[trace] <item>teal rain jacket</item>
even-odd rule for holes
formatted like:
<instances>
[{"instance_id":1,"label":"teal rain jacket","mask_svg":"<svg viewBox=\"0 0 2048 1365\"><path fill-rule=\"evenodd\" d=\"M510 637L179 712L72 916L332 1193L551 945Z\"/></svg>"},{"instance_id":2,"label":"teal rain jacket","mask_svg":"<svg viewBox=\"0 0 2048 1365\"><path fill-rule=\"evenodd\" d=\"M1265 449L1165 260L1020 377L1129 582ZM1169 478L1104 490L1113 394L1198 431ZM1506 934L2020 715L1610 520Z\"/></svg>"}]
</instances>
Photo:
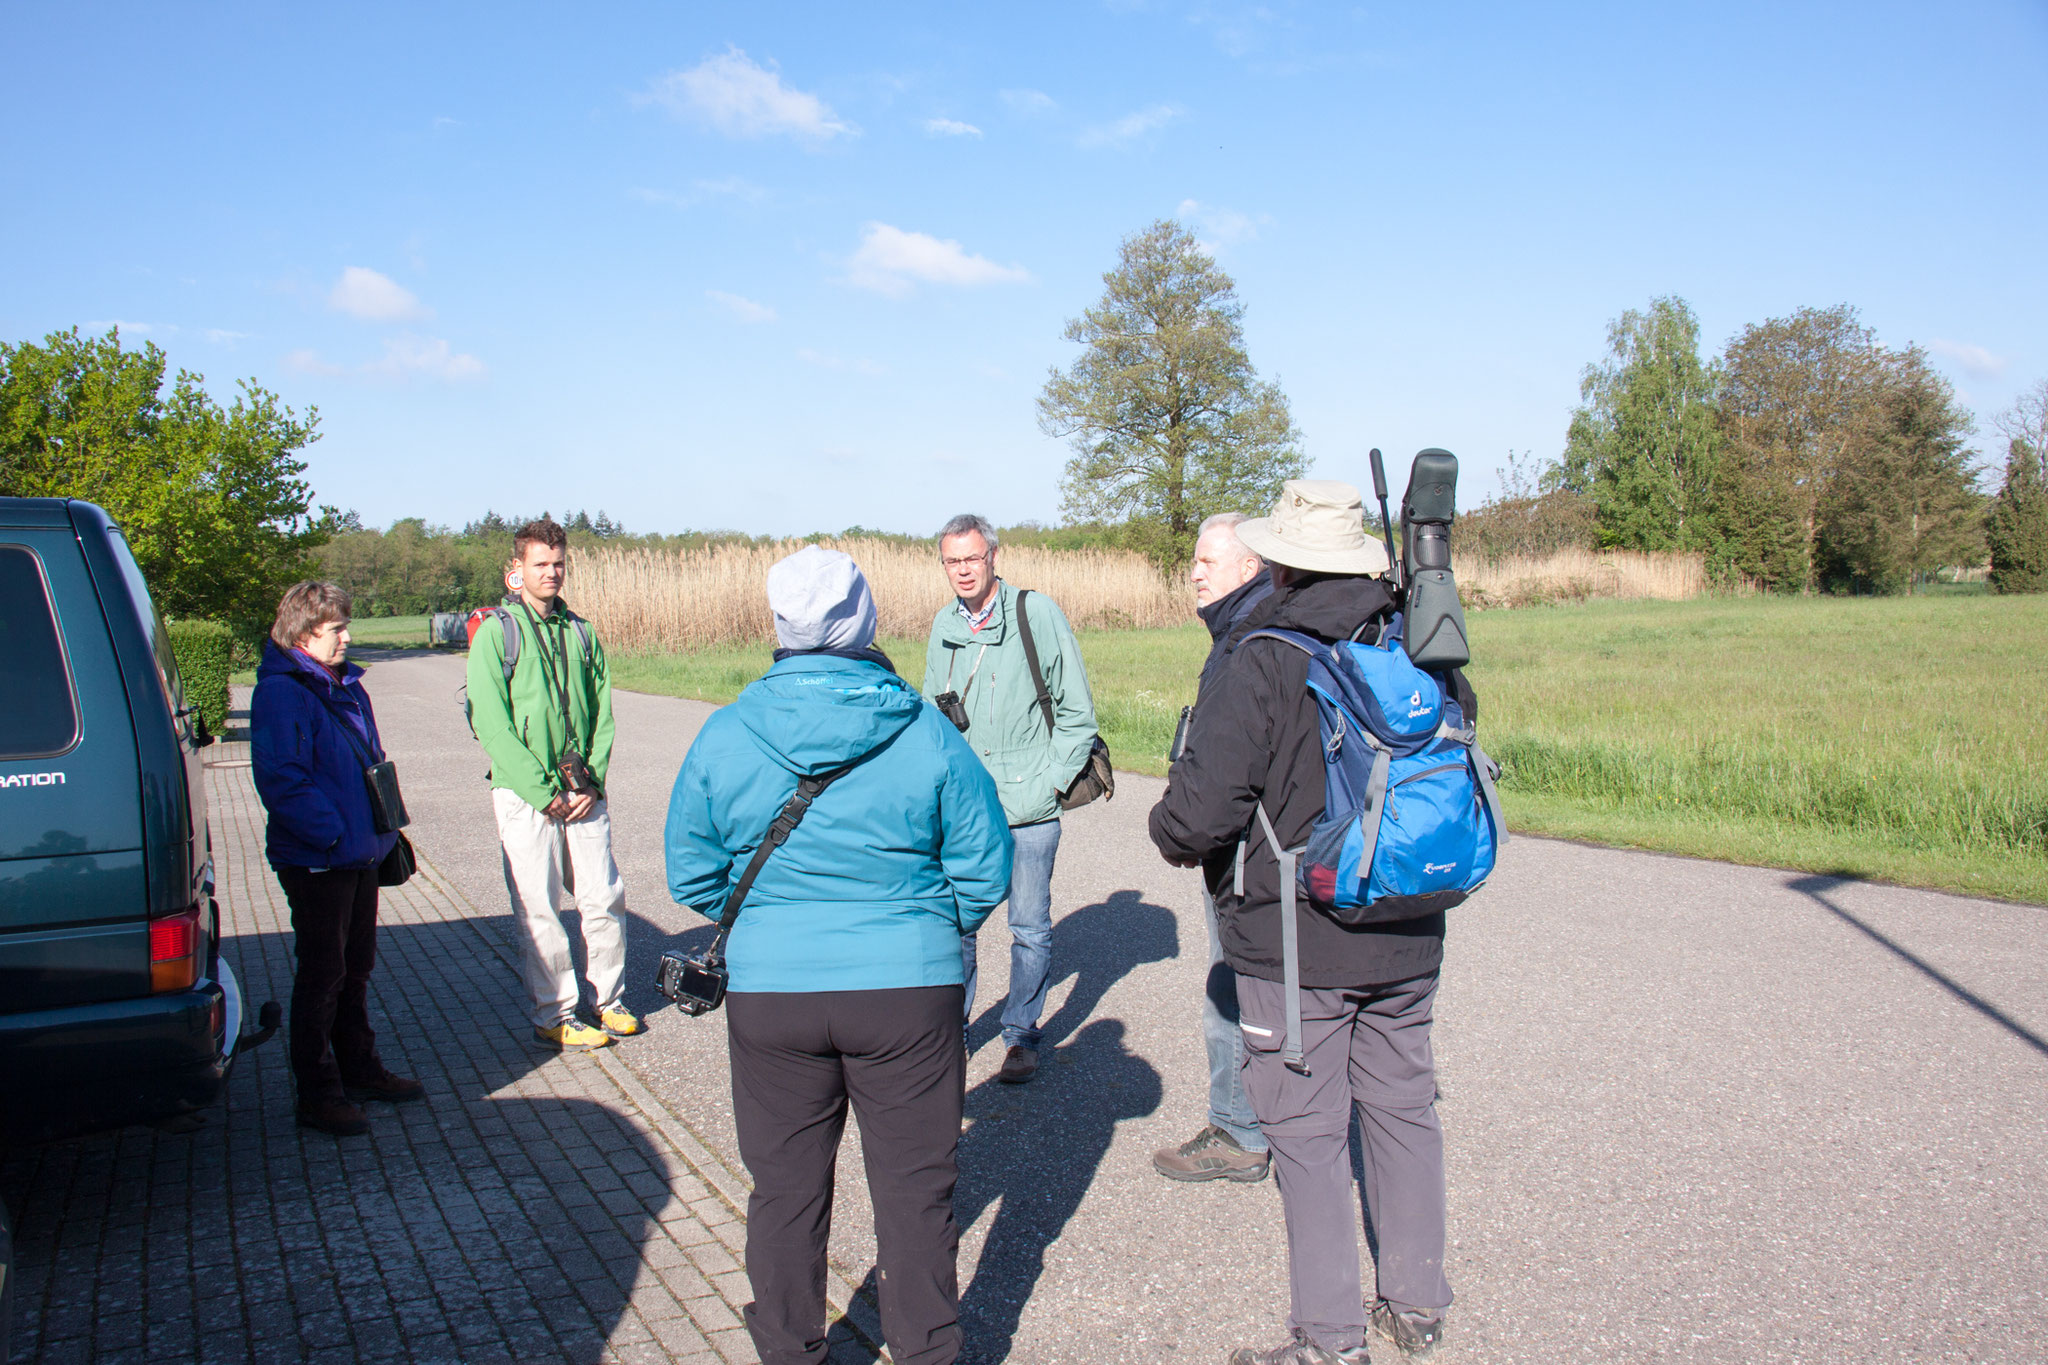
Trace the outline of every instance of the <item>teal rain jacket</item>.
<instances>
[{"instance_id":1,"label":"teal rain jacket","mask_svg":"<svg viewBox=\"0 0 2048 1365\"><path fill-rule=\"evenodd\" d=\"M994 783L956 729L911 687L879 663L817 653L786 658L706 721L684 760L673 790L665 835L668 878L672 898L715 920L771 822L795 792L798 778L865 760L822 793L784 845L771 855L749 894L727 948L732 991L793 992L920 987L963 983L960 937L975 931L1008 894L1012 841Z\"/></svg>"}]
</instances>

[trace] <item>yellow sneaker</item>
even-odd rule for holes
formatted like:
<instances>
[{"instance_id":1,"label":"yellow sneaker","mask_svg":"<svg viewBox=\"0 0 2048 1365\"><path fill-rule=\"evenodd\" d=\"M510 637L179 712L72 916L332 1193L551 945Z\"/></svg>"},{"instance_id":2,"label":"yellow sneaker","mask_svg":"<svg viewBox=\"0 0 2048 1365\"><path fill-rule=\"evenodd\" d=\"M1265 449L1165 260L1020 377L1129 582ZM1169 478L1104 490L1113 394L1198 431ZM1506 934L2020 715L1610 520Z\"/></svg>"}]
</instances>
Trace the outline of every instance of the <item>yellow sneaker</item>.
<instances>
[{"instance_id":1,"label":"yellow sneaker","mask_svg":"<svg viewBox=\"0 0 2048 1365\"><path fill-rule=\"evenodd\" d=\"M574 1050L592 1050L612 1045L613 1038L602 1030L590 1027L578 1021L571 1020L549 1028L535 1028L534 1033L536 1041L557 1051Z\"/></svg>"},{"instance_id":2,"label":"yellow sneaker","mask_svg":"<svg viewBox=\"0 0 2048 1365\"><path fill-rule=\"evenodd\" d=\"M630 1037L643 1032L645 1027L641 1020L618 1003L599 1012L599 1020L604 1031L615 1037Z\"/></svg>"}]
</instances>

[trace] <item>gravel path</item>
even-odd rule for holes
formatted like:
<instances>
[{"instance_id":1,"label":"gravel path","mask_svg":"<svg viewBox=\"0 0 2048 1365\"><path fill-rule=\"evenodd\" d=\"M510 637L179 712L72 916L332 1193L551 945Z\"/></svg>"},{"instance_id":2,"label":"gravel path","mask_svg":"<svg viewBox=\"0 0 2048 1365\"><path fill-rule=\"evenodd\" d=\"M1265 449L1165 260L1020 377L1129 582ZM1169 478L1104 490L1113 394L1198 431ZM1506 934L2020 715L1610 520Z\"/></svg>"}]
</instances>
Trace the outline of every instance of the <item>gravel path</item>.
<instances>
[{"instance_id":1,"label":"gravel path","mask_svg":"<svg viewBox=\"0 0 2048 1365\"><path fill-rule=\"evenodd\" d=\"M1449 1165L1454 1311L1442 1361L2041 1361L2048 1347L2048 909L1523 838L1481 898L1455 912L1437 1033ZM1220 1361L1229 1346L1275 1339L1287 1302L1280 1214L1274 1186L1172 1186L1150 1171L1150 1152L1191 1135L1202 1121L1206 1085L1197 1014L1205 947L1195 880L1156 859L1142 828L1160 782L1124 774L1117 799L1070 816L1055 882L1055 985L1042 1075L1018 1090L993 1085L1008 936L994 921L986 932L960 1195L964 1308L973 1362ZM632 916L629 1003L650 1012L651 1034L616 1050L644 1086L736 1171L721 1014L690 1021L660 1004L649 983L658 951L709 933L665 896L660 839L669 786L708 705L621 693L610 799ZM457 710L460 657L383 655L368 677L425 853L486 913L506 904L480 753ZM832 1242L836 1266L856 1283L872 1264L871 1220L850 1133Z\"/></svg>"}]
</instances>

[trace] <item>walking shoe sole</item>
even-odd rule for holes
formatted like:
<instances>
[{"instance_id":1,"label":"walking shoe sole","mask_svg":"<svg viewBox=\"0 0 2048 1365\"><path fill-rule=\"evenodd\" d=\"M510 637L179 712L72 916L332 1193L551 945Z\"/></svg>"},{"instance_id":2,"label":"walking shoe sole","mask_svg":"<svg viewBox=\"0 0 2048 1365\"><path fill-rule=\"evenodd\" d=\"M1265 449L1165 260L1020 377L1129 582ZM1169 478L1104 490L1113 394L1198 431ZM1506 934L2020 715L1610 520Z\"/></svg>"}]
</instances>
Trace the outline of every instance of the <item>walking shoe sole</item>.
<instances>
[{"instance_id":1,"label":"walking shoe sole","mask_svg":"<svg viewBox=\"0 0 2048 1365\"><path fill-rule=\"evenodd\" d=\"M1255 1168L1226 1168L1197 1172L1187 1172L1172 1170L1155 1162L1155 1170L1164 1177L1182 1183L1198 1183L1222 1179L1238 1183L1254 1183L1264 1180L1270 1171L1270 1162Z\"/></svg>"},{"instance_id":2,"label":"walking shoe sole","mask_svg":"<svg viewBox=\"0 0 2048 1365\"><path fill-rule=\"evenodd\" d=\"M612 1039L608 1034L605 1042L584 1044L580 1043L565 1043L535 1034L534 1043L545 1049L557 1052L586 1052L598 1050L611 1045Z\"/></svg>"}]
</instances>

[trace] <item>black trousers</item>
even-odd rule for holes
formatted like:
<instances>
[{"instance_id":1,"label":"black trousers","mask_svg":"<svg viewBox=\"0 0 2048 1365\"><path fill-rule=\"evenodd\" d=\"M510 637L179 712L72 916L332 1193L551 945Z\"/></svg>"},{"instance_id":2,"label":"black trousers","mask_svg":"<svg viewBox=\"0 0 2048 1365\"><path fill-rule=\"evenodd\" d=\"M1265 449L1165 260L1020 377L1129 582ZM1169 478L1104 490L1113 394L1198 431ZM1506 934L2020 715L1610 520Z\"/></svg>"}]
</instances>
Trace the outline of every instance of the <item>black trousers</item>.
<instances>
[{"instance_id":1,"label":"black trousers","mask_svg":"<svg viewBox=\"0 0 2048 1365\"><path fill-rule=\"evenodd\" d=\"M376 867L315 872L290 868L277 869L290 908L297 963L289 1014L289 1055L301 1107L344 1097L344 1082L374 1077L380 1068L367 1011L367 986L375 960L378 885Z\"/></svg>"},{"instance_id":2,"label":"black trousers","mask_svg":"<svg viewBox=\"0 0 2048 1365\"><path fill-rule=\"evenodd\" d=\"M734 993L727 996L729 1046L738 1146L755 1185L749 1204L745 1260L755 1298L744 1314L762 1365L817 1365L825 1360L825 1274L836 1161L849 1101L859 1124L877 1233L880 1307L885 1338L898 1365L951 1365L959 1353L957 1229L952 1212L966 1069L959 1034L965 991L957 986L808 993Z\"/></svg>"}]
</instances>

